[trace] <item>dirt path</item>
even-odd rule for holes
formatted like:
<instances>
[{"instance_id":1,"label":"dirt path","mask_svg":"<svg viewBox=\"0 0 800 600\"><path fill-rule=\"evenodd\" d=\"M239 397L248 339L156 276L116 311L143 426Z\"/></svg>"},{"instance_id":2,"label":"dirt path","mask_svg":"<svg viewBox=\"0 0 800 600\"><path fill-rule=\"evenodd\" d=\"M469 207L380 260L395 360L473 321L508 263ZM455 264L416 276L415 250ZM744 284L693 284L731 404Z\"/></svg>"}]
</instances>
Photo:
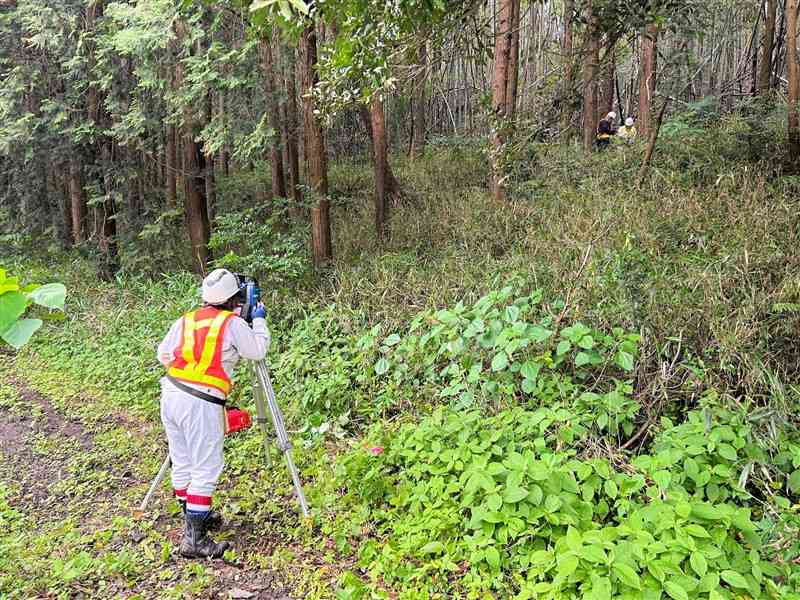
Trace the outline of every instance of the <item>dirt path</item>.
<instances>
[{"instance_id":1,"label":"dirt path","mask_svg":"<svg viewBox=\"0 0 800 600\"><path fill-rule=\"evenodd\" d=\"M44 554L36 570L43 579L27 582L21 571L16 589L3 589L4 581L0 576L0 597L30 597L31 589L20 589L28 583L38 592L48 596L66 592L69 597L99 598L135 596L141 598L177 597L196 598L236 598L262 600L292 600L289 591L275 571L263 568L275 546L270 541L252 533L243 521L241 529L229 529L228 538L233 540L239 556L235 561L187 561L178 556L175 547L181 535L181 518L163 513L169 501L165 490L155 498L147 519L137 521L130 516L154 472L136 463L144 445L160 445L153 426L126 416L89 425L65 408L65 400L48 397L10 368L7 357L0 355L0 488L12 490L6 499L13 509L25 515L47 541L47 531L58 531L63 522L77 521L74 548L68 542L53 544L53 552ZM87 554L100 581L63 576L63 565ZM115 564L127 556L134 566L125 571ZM93 401L82 394L71 399L76 403ZM116 576L115 569L123 570L123 576ZM5 533L0 530L0 547ZM46 572L56 573L49 580Z\"/></svg>"}]
</instances>

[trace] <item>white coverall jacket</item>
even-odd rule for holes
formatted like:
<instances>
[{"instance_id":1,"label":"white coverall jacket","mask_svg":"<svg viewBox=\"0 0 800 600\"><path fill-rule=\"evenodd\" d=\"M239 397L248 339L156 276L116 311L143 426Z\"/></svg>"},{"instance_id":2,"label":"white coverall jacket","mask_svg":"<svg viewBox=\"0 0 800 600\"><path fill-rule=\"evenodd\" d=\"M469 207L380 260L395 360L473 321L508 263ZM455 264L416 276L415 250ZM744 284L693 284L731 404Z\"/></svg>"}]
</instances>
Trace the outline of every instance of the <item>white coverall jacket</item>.
<instances>
[{"instance_id":1,"label":"white coverall jacket","mask_svg":"<svg viewBox=\"0 0 800 600\"><path fill-rule=\"evenodd\" d=\"M171 478L176 497L187 500L187 510L205 511L210 509L212 495L223 468L224 410L222 406L209 402L180 390L164 376L161 380L161 417L168 439L172 469ZM270 333L263 318L253 319L252 329L241 317L234 316L228 322L223 334L222 345L222 366L228 377L232 377L235 366L240 358L260 360L265 357L271 341ZM166 369L174 359L174 352L182 343L182 317L174 323L158 348L157 358ZM223 399L225 395L220 390L188 382L180 382L210 395Z\"/></svg>"}]
</instances>

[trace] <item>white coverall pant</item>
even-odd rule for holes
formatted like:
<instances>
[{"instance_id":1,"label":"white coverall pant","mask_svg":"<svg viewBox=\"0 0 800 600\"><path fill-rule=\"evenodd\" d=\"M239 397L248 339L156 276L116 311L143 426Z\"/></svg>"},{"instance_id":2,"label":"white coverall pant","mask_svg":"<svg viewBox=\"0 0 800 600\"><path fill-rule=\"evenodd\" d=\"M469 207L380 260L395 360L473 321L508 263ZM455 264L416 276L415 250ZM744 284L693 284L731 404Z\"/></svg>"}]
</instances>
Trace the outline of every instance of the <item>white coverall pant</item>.
<instances>
[{"instance_id":1,"label":"white coverall pant","mask_svg":"<svg viewBox=\"0 0 800 600\"><path fill-rule=\"evenodd\" d=\"M224 465L223 454L224 426L224 408L176 389L168 383L162 385L161 408L161 418L167 435L172 466L171 479L176 496L187 501L187 510L202 512L210 510L212 496Z\"/></svg>"}]
</instances>

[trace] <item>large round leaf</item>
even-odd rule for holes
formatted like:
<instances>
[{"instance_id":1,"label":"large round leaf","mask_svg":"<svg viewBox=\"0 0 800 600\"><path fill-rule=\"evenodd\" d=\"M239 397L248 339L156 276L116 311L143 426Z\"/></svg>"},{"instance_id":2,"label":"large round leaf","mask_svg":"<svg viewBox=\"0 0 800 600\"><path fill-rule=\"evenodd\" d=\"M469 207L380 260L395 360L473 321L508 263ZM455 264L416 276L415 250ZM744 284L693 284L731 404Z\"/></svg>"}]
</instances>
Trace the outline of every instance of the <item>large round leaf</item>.
<instances>
[{"instance_id":1,"label":"large round leaf","mask_svg":"<svg viewBox=\"0 0 800 600\"><path fill-rule=\"evenodd\" d=\"M29 294L30 299L38 305L53 309L63 309L66 295L66 288L63 284L57 283L53 283L39 286Z\"/></svg>"},{"instance_id":2,"label":"large round leaf","mask_svg":"<svg viewBox=\"0 0 800 600\"><path fill-rule=\"evenodd\" d=\"M28 305L28 301L23 293L16 291L12 291L0 295L0 333L9 328L23 313Z\"/></svg>"},{"instance_id":3,"label":"large round leaf","mask_svg":"<svg viewBox=\"0 0 800 600\"><path fill-rule=\"evenodd\" d=\"M0 335L1 338L17 350L26 344L34 333L42 326L43 321L39 319L22 319L14 323Z\"/></svg>"}]
</instances>

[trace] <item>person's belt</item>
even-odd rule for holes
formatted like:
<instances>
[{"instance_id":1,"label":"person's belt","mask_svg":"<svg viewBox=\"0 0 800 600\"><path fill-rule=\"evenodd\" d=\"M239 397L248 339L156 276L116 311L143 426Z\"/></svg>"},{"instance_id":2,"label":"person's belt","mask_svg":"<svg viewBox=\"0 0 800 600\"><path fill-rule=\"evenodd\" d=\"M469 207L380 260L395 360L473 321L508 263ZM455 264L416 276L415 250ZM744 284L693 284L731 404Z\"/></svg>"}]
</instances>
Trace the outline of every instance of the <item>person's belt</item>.
<instances>
[{"instance_id":1,"label":"person's belt","mask_svg":"<svg viewBox=\"0 0 800 600\"><path fill-rule=\"evenodd\" d=\"M208 402L224 407L226 403L225 399L222 399L211 395L186 385L179 380L170 375L166 375L167 379L180 390L186 393Z\"/></svg>"}]
</instances>

